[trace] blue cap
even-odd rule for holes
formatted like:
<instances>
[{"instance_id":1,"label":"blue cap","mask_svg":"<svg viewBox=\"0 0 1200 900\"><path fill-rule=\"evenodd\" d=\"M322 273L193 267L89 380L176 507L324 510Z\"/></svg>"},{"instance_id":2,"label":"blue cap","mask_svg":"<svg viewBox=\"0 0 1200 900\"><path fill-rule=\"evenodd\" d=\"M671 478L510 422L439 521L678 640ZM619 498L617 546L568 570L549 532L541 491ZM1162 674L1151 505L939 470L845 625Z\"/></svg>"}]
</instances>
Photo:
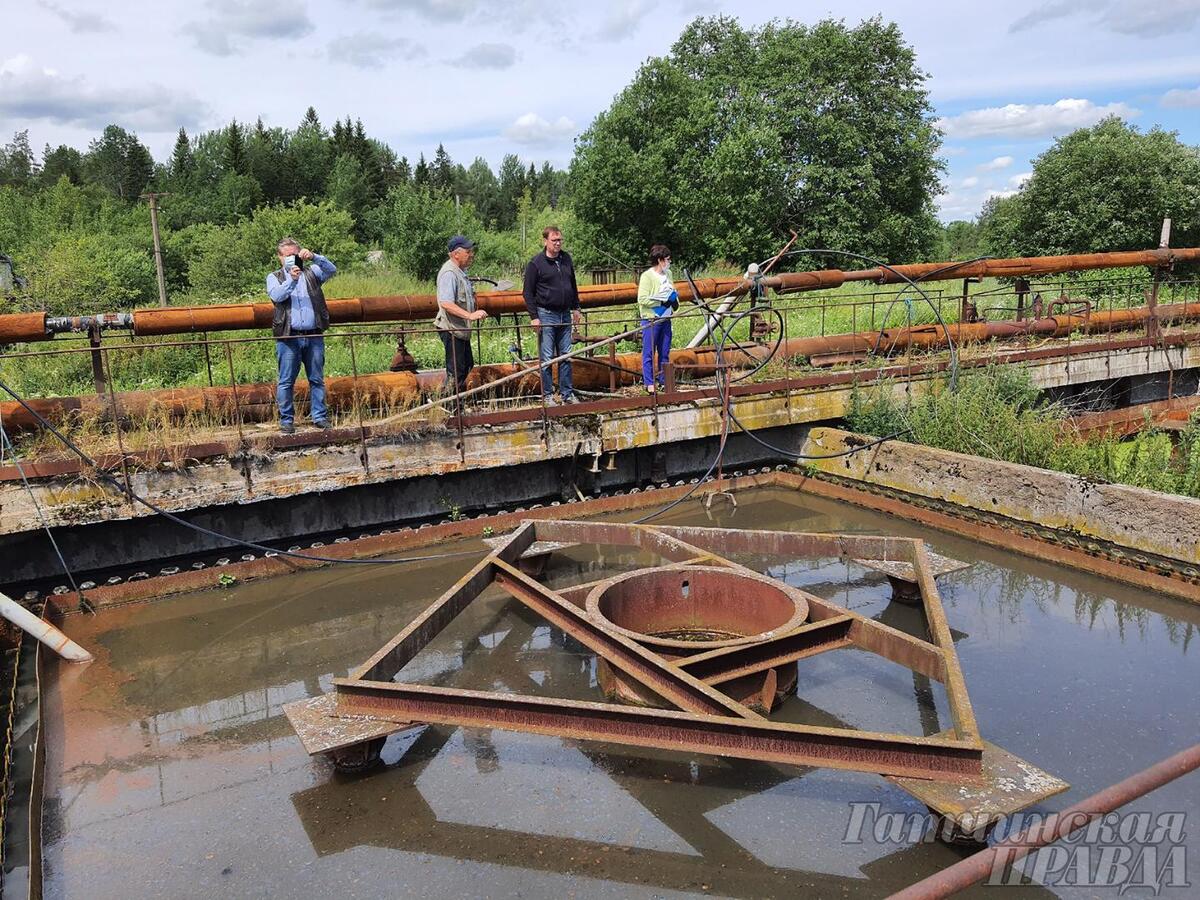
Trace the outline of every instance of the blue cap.
<instances>
[{"instance_id":1,"label":"blue cap","mask_svg":"<svg viewBox=\"0 0 1200 900\"><path fill-rule=\"evenodd\" d=\"M475 243L468 238L462 235L456 235L451 237L448 243L448 252L452 252L457 249L475 249Z\"/></svg>"}]
</instances>

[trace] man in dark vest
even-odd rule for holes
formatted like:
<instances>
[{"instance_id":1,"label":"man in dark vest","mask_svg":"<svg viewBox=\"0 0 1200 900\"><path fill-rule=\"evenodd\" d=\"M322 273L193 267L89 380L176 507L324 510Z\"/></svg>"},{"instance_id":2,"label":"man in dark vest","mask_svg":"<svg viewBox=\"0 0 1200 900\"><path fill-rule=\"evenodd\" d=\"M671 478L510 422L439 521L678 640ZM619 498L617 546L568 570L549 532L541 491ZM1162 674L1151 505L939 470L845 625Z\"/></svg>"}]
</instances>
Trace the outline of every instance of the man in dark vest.
<instances>
[{"instance_id":1,"label":"man in dark vest","mask_svg":"<svg viewBox=\"0 0 1200 900\"><path fill-rule=\"evenodd\" d=\"M281 433L294 433L294 385L302 363L310 390L310 413L313 424L319 429L329 429L329 425L325 403L323 333L329 325L329 315L321 285L337 272L335 265L326 258L300 246L294 238L286 237L279 241L277 247L281 268L266 277L266 289L274 305L272 329L275 338L278 367L277 401Z\"/></svg>"}]
</instances>

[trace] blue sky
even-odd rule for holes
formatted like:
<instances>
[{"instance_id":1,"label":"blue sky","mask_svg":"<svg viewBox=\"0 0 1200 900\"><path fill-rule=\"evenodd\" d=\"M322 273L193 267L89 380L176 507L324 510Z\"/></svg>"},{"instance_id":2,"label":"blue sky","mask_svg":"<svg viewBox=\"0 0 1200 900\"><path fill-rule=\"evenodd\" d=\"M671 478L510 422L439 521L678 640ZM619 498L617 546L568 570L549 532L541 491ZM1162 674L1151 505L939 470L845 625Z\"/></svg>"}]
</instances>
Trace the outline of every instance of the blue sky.
<instances>
[{"instance_id":1,"label":"blue sky","mask_svg":"<svg viewBox=\"0 0 1200 900\"><path fill-rule=\"evenodd\" d=\"M642 61L665 52L691 17L721 12L752 26L782 16L810 23L831 16L852 24L875 14L896 22L915 49L945 132L946 192L937 200L943 219L971 218L990 194L1013 191L1054 138L1115 112L1144 130L1156 125L1177 131L1185 142L1200 145L1200 0L1059 0L981 5L945 2L729 2L717 0L625 0L589 3L510 0L297 0L289 5L242 0L127 0L118 5L92 0L0 0L5 39L0 44L0 140L27 128L35 147L65 142L82 148L110 121L132 129L163 159L180 124L193 132L262 115L268 124L293 127L311 103L326 123L350 115L411 160L444 142L454 159L466 163L479 154L496 166L505 153L567 165L574 138L631 78Z\"/></svg>"}]
</instances>

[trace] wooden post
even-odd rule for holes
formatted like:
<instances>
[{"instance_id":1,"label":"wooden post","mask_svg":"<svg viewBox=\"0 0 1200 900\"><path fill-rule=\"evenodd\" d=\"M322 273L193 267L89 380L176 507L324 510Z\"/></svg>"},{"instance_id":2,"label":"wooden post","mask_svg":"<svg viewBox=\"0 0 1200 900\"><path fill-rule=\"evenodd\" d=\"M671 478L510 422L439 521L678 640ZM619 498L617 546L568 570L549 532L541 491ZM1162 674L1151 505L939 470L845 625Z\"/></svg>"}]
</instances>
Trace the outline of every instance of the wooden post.
<instances>
[{"instance_id":1,"label":"wooden post","mask_svg":"<svg viewBox=\"0 0 1200 900\"><path fill-rule=\"evenodd\" d=\"M155 259L160 302L161 307L168 305L158 217L158 198L168 196L168 194L150 192L140 196L149 201L155 255Z\"/></svg>"}]
</instances>

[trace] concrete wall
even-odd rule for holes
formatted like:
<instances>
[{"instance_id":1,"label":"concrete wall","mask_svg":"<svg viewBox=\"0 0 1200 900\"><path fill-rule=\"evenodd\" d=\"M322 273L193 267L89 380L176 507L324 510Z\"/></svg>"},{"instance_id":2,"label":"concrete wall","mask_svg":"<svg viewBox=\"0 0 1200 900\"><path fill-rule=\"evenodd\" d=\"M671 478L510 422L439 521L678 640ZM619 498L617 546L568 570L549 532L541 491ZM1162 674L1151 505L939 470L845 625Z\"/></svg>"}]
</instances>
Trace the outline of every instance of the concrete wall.
<instances>
[{"instance_id":1,"label":"concrete wall","mask_svg":"<svg viewBox=\"0 0 1200 900\"><path fill-rule=\"evenodd\" d=\"M1020 522L1043 525L1138 550L1193 563L1200 562L1200 500L1155 492L1129 486L1099 483L1072 475L976 457L892 440L873 449L841 458L814 461L812 465L822 472L1002 515ZM863 437L833 428L813 428L804 452L815 455L836 453L862 443Z\"/></svg>"}]
</instances>

